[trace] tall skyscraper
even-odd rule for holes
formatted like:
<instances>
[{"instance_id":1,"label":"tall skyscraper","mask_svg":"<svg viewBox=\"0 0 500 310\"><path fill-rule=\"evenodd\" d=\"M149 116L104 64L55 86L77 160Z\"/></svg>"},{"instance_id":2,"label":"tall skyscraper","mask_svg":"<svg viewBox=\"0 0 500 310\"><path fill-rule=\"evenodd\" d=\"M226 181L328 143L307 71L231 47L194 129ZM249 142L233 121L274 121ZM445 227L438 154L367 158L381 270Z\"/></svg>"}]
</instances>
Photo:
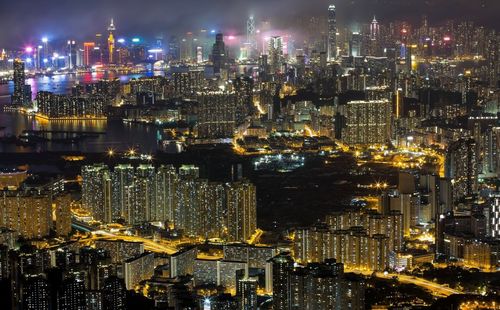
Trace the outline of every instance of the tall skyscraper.
<instances>
[{"instance_id":1,"label":"tall skyscraper","mask_svg":"<svg viewBox=\"0 0 500 310\"><path fill-rule=\"evenodd\" d=\"M269 45L268 49L269 57L269 64L271 69L271 73L279 73L281 70L281 66L283 62L283 37L279 36L274 36L270 38L269 39Z\"/></svg>"},{"instance_id":2,"label":"tall skyscraper","mask_svg":"<svg viewBox=\"0 0 500 310\"><path fill-rule=\"evenodd\" d=\"M213 46L212 51L212 61L214 69L214 73L216 74L220 74L222 69L226 68L227 57L227 53L222 33L218 33L216 36L216 40Z\"/></svg>"},{"instance_id":3,"label":"tall skyscraper","mask_svg":"<svg viewBox=\"0 0 500 310\"><path fill-rule=\"evenodd\" d=\"M228 239L235 241L239 241L243 242L247 241L256 230L256 189L254 185L247 181L240 182L229 183L227 187L227 217Z\"/></svg>"},{"instance_id":4,"label":"tall skyscraper","mask_svg":"<svg viewBox=\"0 0 500 310\"><path fill-rule=\"evenodd\" d=\"M469 197L476 193L478 189L477 149L475 140L471 139L460 139L449 146L446 158L445 168L446 176L451 179L452 185L452 190L453 202L457 202L466 197Z\"/></svg>"},{"instance_id":5,"label":"tall skyscraper","mask_svg":"<svg viewBox=\"0 0 500 310\"><path fill-rule=\"evenodd\" d=\"M114 21L112 18L109 26L108 27L109 35L107 40L108 48L108 63L110 64L114 64L115 62L114 56L115 50L115 43L114 32L116 29L115 24L114 26Z\"/></svg>"},{"instance_id":6,"label":"tall skyscraper","mask_svg":"<svg viewBox=\"0 0 500 310\"><path fill-rule=\"evenodd\" d=\"M105 223L110 223L112 218L111 205L111 182L109 170L107 166L100 164L82 167L82 176L83 180L82 185L82 206L91 212L95 220Z\"/></svg>"},{"instance_id":7,"label":"tall skyscraper","mask_svg":"<svg viewBox=\"0 0 500 310\"><path fill-rule=\"evenodd\" d=\"M336 9L335 5L330 5L328 9L328 60L332 61L336 58L337 54L337 37L336 39L337 33L336 10Z\"/></svg>"},{"instance_id":8,"label":"tall skyscraper","mask_svg":"<svg viewBox=\"0 0 500 310\"><path fill-rule=\"evenodd\" d=\"M373 40L377 40L380 34L380 26L375 16L374 17L370 25L370 39Z\"/></svg>"},{"instance_id":9,"label":"tall skyscraper","mask_svg":"<svg viewBox=\"0 0 500 310\"><path fill-rule=\"evenodd\" d=\"M14 84L14 91L11 100L12 104L18 106L22 106L26 107L30 103L31 99L31 90L30 86L25 84L25 63L20 59L16 58L13 63L14 77L13 76Z\"/></svg>"},{"instance_id":10,"label":"tall skyscraper","mask_svg":"<svg viewBox=\"0 0 500 310\"><path fill-rule=\"evenodd\" d=\"M94 50L95 46L96 46L94 42L84 42L83 57L83 66L86 67L91 67L94 63L94 56L93 58Z\"/></svg>"}]
</instances>

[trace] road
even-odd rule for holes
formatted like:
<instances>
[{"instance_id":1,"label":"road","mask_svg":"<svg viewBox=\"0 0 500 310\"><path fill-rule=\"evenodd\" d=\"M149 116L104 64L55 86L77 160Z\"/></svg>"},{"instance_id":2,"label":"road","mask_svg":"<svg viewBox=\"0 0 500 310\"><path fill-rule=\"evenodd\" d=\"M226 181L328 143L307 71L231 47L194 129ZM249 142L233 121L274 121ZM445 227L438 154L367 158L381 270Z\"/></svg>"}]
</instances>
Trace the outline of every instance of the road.
<instances>
[{"instance_id":1,"label":"road","mask_svg":"<svg viewBox=\"0 0 500 310\"><path fill-rule=\"evenodd\" d=\"M429 291L435 296L442 297L446 297L455 294L463 294L463 292L428 280L421 278L402 274L392 273L388 273L376 272L375 275L378 278L387 279L391 279L396 278L399 282L407 284L413 284ZM368 276L371 276L373 273L369 271L350 270L347 272L351 272Z\"/></svg>"}]
</instances>

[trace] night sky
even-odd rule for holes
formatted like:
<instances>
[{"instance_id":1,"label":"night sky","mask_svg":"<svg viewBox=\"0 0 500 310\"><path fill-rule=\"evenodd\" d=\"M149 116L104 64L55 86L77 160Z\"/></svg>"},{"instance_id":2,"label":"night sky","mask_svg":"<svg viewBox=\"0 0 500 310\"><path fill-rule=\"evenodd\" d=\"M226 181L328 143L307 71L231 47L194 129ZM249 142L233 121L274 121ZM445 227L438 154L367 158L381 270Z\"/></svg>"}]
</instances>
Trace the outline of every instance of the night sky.
<instances>
[{"instance_id":1,"label":"night sky","mask_svg":"<svg viewBox=\"0 0 500 310\"><path fill-rule=\"evenodd\" d=\"M380 21L398 19L402 20L419 21L422 14L428 15L431 22L444 20L448 18L461 19L465 16L489 27L500 29L500 20L497 15L500 10L500 0L339 0L335 1L313 0L186 0L179 1L167 0L0 0L0 47L17 48L34 42L45 35L54 40L65 40L70 37L79 40L91 38L96 32L104 32L111 16L115 19L119 35L130 36L137 35L151 38L158 35L168 36L174 34L197 30L201 28L216 29L237 34L244 30L244 21L249 14L254 14L257 20L265 19L271 20L274 26L283 29L291 26L297 16L326 14L326 9L329 3L336 4L339 23L353 23L353 21L369 21L375 13Z\"/></svg>"}]
</instances>

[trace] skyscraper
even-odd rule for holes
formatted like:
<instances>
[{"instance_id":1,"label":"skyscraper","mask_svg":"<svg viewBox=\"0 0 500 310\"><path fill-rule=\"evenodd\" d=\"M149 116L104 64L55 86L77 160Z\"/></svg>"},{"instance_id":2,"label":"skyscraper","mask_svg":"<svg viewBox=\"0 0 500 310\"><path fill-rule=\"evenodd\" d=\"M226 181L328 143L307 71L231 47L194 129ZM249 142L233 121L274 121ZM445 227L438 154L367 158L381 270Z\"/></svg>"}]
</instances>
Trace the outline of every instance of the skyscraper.
<instances>
[{"instance_id":1,"label":"skyscraper","mask_svg":"<svg viewBox=\"0 0 500 310\"><path fill-rule=\"evenodd\" d=\"M94 217L95 220L107 223L111 222L111 181L108 167L101 164L97 164L95 165L82 167L82 176L83 180L82 185L82 203L83 207L90 211Z\"/></svg>"},{"instance_id":2,"label":"skyscraper","mask_svg":"<svg viewBox=\"0 0 500 310\"><path fill-rule=\"evenodd\" d=\"M269 57L269 64L271 69L271 73L277 73L281 71L281 66L283 62L283 37L279 36L274 36L270 38L269 39L269 45L268 49Z\"/></svg>"},{"instance_id":3,"label":"skyscraper","mask_svg":"<svg viewBox=\"0 0 500 310\"><path fill-rule=\"evenodd\" d=\"M446 158L446 164L445 168L446 176L450 178L452 183L453 202L457 202L466 197L469 197L476 193L478 189L478 175L476 142L472 139L460 139L449 146Z\"/></svg>"},{"instance_id":4,"label":"skyscraper","mask_svg":"<svg viewBox=\"0 0 500 310\"><path fill-rule=\"evenodd\" d=\"M337 32L336 13L336 9L335 5L330 5L328 9L328 60L332 61L336 58L337 54L337 37L336 39Z\"/></svg>"},{"instance_id":5,"label":"skyscraper","mask_svg":"<svg viewBox=\"0 0 500 310\"><path fill-rule=\"evenodd\" d=\"M108 27L109 34L107 42L108 44L108 63L110 64L114 64L115 60L114 61L115 45L114 32L116 29L115 24L114 26L114 21L112 18L109 26Z\"/></svg>"},{"instance_id":6,"label":"skyscraper","mask_svg":"<svg viewBox=\"0 0 500 310\"><path fill-rule=\"evenodd\" d=\"M11 99L12 104L18 106L22 106L26 107L30 103L31 99L31 90L30 86L25 84L25 66L24 62L20 59L16 58L13 63L14 77L13 75L14 85L14 91Z\"/></svg>"},{"instance_id":7,"label":"skyscraper","mask_svg":"<svg viewBox=\"0 0 500 310\"><path fill-rule=\"evenodd\" d=\"M225 139L233 137L235 128L235 119L236 97L235 93L223 92L205 92L198 94L197 98L199 103L198 116L198 138L203 139Z\"/></svg>"},{"instance_id":8,"label":"skyscraper","mask_svg":"<svg viewBox=\"0 0 500 310\"><path fill-rule=\"evenodd\" d=\"M219 74L221 73L221 69L224 69L226 65L226 59L227 59L225 43L224 42L222 33L218 33L216 36L216 40L213 46L212 51L212 61L214 69L214 74Z\"/></svg>"},{"instance_id":9,"label":"skyscraper","mask_svg":"<svg viewBox=\"0 0 500 310\"><path fill-rule=\"evenodd\" d=\"M94 52L95 44L94 42L84 42L83 57L83 66L88 67L90 67L94 64L94 60L95 61L93 56Z\"/></svg>"}]
</instances>

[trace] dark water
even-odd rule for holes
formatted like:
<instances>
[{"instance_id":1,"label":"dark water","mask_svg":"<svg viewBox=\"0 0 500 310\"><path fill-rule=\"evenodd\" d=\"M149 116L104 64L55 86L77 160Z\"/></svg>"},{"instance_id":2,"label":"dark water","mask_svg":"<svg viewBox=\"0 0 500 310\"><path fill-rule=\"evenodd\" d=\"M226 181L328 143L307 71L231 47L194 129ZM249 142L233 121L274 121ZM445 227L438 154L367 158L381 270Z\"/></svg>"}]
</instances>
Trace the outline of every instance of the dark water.
<instances>
[{"instance_id":1,"label":"dark water","mask_svg":"<svg viewBox=\"0 0 500 310\"><path fill-rule=\"evenodd\" d=\"M53 122L41 121L32 117L13 112L3 112L3 106L10 103L10 94L14 91L12 83L0 85L0 126L7 128L0 130L0 136L17 135L21 134L23 130L57 130L80 131L95 131L99 132L106 131L106 135L100 135L96 138L89 138L77 144L45 143L39 144L35 147L25 147L0 143L0 152L66 151L103 152L112 149L119 151L126 150L132 147L139 147L140 151L147 153L156 151L157 145L158 130L154 127L135 124L126 124L119 121L57 121ZM103 78L119 77L121 81L125 82L132 78L140 77L142 75L107 75L100 73L87 73L80 75L56 75L52 77L39 77L28 79L25 83L30 84L34 95L39 91L50 91L55 93L64 94L70 92L72 86L76 83L90 83Z\"/></svg>"}]
</instances>

